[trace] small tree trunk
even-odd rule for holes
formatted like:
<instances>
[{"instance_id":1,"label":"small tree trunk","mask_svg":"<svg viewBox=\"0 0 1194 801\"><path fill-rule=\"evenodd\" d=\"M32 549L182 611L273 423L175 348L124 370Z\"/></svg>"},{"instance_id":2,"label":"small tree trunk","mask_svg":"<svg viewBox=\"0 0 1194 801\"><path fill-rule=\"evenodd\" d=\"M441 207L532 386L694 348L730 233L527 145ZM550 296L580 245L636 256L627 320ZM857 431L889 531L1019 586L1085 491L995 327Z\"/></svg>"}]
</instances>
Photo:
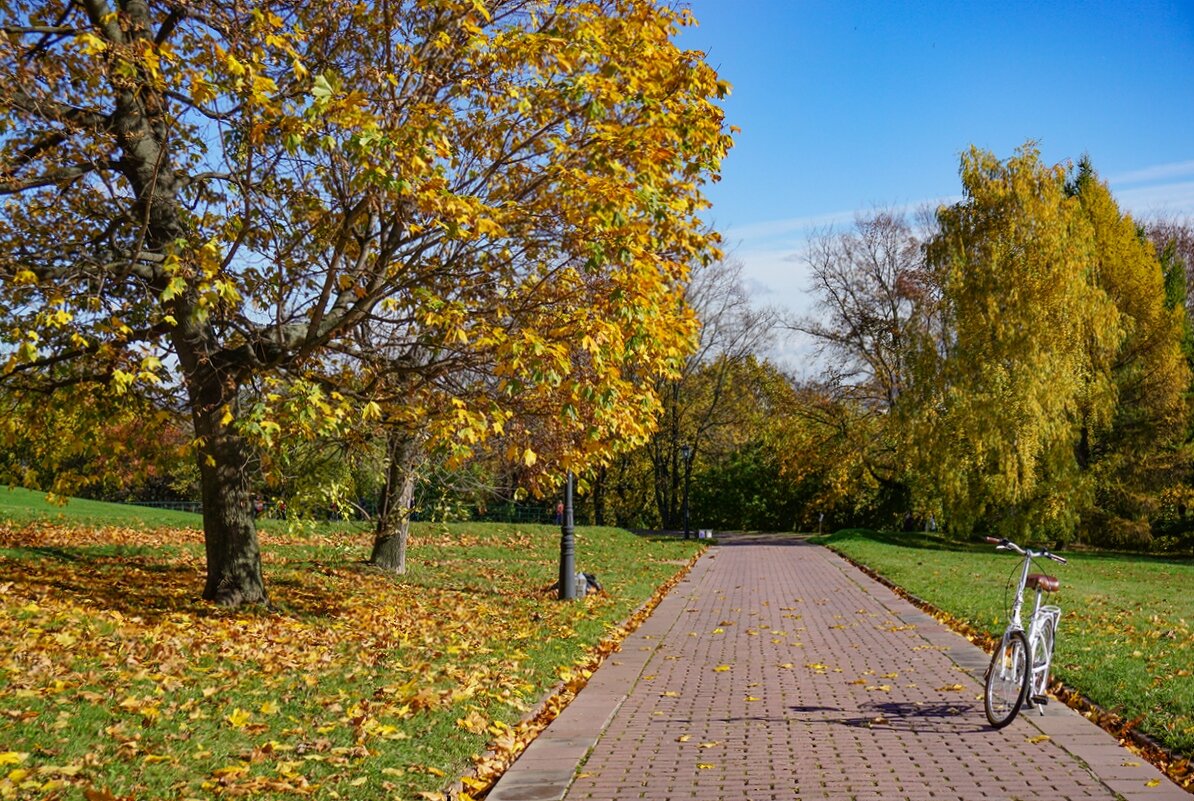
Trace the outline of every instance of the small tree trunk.
<instances>
[{"instance_id":1,"label":"small tree trunk","mask_svg":"<svg viewBox=\"0 0 1194 801\"><path fill-rule=\"evenodd\" d=\"M406 573L406 552L409 533L410 513L418 465L421 460L421 453L417 437L405 431L394 431L389 434L387 445L388 461L385 485L382 494L374 543L369 562L375 566L401 574Z\"/></svg>"},{"instance_id":2,"label":"small tree trunk","mask_svg":"<svg viewBox=\"0 0 1194 801\"><path fill-rule=\"evenodd\" d=\"M594 512L594 523L597 527L606 525L606 498L607 468L603 466L598 469L594 480L592 493Z\"/></svg>"}]
</instances>

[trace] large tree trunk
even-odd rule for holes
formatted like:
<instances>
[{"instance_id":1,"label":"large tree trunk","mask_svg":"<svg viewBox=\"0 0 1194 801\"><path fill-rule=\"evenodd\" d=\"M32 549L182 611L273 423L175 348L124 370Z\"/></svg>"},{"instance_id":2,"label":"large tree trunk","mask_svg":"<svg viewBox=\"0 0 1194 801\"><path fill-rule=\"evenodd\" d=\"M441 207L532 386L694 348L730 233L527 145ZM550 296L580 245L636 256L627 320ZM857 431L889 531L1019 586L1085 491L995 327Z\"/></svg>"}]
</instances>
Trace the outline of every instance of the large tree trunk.
<instances>
[{"instance_id":1,"label":"large tree trunk","mask_svg":"<svg viewBox=\"0 0 1194 801\"><path fill-rule=\"evenodd\" d=\"M195 432L200 444L196 453L201 479L207 565L207 577L203 597L222 606L267 602L261 572L260 553L245 472L251 448L234 428L240 379L235 365L218 361L218 337L207 314L201 314L194 287L164 302L164 308L176 322L170 336L186 379ZM136 193L135 217L142 222L145 251L165 256L187 238L189 213L179 201L177 165L170 149L171 126L163 95L137 82L117 87L109 124L121 150L119 168ZM128 38L127 47L136 48L149 41L153 27L148 3L120 3L122 36ZM147 289L160 298L172 277L164 270L147 271ZM88 9L97 25L109 26L96 12L105 4L90 4Z\"/></svg>"},{"instance_id":2,"label":"large tree trunk","mask_svg":"<svg viewBox=\"0 0 1194 801\"><path fill-rule=\"evenodd\" d=\"M406 555L409 532L410 514L417 472L422 456L417 436L401 431L392 431L387 440L388 461L385 484L382 494L374 543L369 562L375 566L401 574L406 573Z\"/></svg>"},{"instance_id":3,"label":"large tree trunk","mask_svg":"<svg viewBox=\"0 0 1194 801\"><path fill-rule=\"evenodd\" d=\"M242 437L225 429L217 434L199 452L207 564L207 576L203 597L220 605L229 606L267 602L261 570L260 550L251 505L251 496L246 475L249 447Z\"/></svg>"},{"instance_id":4,"label":"large tree trunk","mask_svg":"<svg viewBox=\"0 0 1194 801\"><path fill-rule=\"evenodd\" d=\"M252 448L234 428L237 406L237 385L227 374L222 376L197 358L187 342L176 339L180 360L186 368L195 433L200 444L196 454L201 479L207 575L203 598L224 606L268 602L261 570L260 550L252 509L247 470Z\"/></svg>"}]
</instances>

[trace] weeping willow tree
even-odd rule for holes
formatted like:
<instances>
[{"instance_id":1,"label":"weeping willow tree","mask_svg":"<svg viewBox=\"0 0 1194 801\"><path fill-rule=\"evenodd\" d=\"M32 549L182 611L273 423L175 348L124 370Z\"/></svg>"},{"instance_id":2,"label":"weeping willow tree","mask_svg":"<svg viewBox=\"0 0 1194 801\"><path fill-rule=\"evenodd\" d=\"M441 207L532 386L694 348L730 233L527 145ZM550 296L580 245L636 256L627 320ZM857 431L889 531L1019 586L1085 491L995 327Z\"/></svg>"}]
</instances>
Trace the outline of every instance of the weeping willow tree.
<instances>
[{"instance_id":1,"label":"weeping willow tree","mask_svg":"<svg viewBox=\"0 0 1194 801\"><path fill-rule=\"evenodd\" d=\"M1114 416L1115 388L1108 371L1125 333L1120 312L1099 285L1092 227L1078 199L1066 192L1066 169L1044 165L1031 142L1006 161L973 147L961 160L964 200L937 212L941 231L929 245L928 258L941 291L937 330L920 344L909 424L908 456L954 532L965 533L979 525L1019 536L1042 531L1067 537L1093 499L1093 480L1074 458L1082 427L1104 428Z\"/></svg>"}]
</instances>

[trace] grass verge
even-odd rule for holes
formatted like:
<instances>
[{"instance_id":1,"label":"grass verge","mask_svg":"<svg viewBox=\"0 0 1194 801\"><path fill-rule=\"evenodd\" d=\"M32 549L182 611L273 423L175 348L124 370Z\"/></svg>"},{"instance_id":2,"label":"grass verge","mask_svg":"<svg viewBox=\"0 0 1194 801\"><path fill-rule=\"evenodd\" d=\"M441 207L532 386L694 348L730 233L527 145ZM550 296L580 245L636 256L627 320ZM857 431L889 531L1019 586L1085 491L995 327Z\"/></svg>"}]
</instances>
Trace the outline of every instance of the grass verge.
<instances>
[{"instance_id":1,"label":"grass verge","mask_svg":"<svg viewBox=\"0 0 1194 801\"><path fill-rule=\"evenodd\" d=\"M49 499L46 493L17 488L0 486L0 520L14 524L37 523L56 523L64 525L138 527L191 527L202 530L202 517L198 514L126 504L109 503L77 498L62 498L59 502Z\"/></svg>"},{"instance_id":2,"label":"grass verge","mask_svg":"<svg viewBox=\"0 0 1194 801\"><path fill-rule=\"evenodd\" d=\"M223 794L274 797L433 799L455 777L467 773L476 755L518 751L526 732L516 724L561 677L571 685L623 622L699 552L699 543L645 538L611 528L577 528L577 565L600 576L607 592L565 604L546 591L557 575L559 531L552 526L414 525L408 575L397 577L364 566L369 536L358 532L262 533L265 574L274 609L223 610L197 600L203 577L202 533L194 529L65 525L36 520L0 524L0 702L0 798L208 798Z\"/></svg>"},{"instance_id":3,"label":"grass verge","mask_svg":"<svg viewBox=\"0 0 1194 801\"><path fill-rule=\"evenodd\" d=\"M1121 735L1138 730L1174 755L1168 772L1188 787L1194 782L1189 763L1194 756L1194 592L1194 561L1112 553L1067 553L1068 566L1045 561L1039 570L1060 577L1062 588L1051 600L1063 608L1054 661L1054 678L1105 711L1098 722ZM891 534L849 529L818 540L943 612L954 625L990 638L1002 632L1020 561L1014 555L996 551L989 545L953 543L924 533Z\"/></svg>"}]
</instances>

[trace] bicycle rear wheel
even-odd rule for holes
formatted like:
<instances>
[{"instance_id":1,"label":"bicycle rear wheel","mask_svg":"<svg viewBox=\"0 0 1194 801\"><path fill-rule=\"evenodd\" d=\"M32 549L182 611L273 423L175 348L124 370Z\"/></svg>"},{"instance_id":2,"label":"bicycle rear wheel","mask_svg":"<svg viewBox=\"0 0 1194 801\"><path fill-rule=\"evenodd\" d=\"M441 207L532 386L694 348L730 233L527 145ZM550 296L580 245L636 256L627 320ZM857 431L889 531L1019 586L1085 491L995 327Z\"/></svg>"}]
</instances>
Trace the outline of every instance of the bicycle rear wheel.
<instances>
[{"instance_id":1,"label":"bicycle rear wheel","mask_svg":"<svg viewBox=\"0 0 1194 801\"><path fill-rule=\"evenodd\" d=\"M1030 705L1035 704L1035 699L1046 695L1048 688L1048 680L1054 648L1055 632L1055 619L1047 618L1041 622L1038 636L1030 639L1032 656L1032 680L1030 684L1029 701Z\"/></svg>"},{"instance_id":2,"label":"bicycle rear wheel","mask_svg":"<svg viewBox=\"0 0 1194 801\"><path fill-rule=\"evenodd\" d=\"M998 729L1008 725L1020 710L1028 693L1031 680L1029 661L1030 653L1026 636L1023 631L1008 631L997 646L987 673L984 700L986 716L992 727Z\"/></svg>"}]
</instances>

